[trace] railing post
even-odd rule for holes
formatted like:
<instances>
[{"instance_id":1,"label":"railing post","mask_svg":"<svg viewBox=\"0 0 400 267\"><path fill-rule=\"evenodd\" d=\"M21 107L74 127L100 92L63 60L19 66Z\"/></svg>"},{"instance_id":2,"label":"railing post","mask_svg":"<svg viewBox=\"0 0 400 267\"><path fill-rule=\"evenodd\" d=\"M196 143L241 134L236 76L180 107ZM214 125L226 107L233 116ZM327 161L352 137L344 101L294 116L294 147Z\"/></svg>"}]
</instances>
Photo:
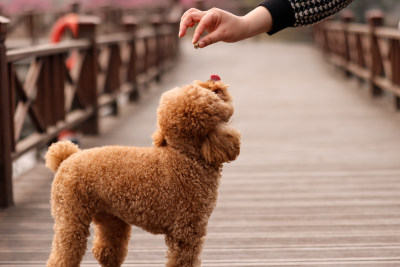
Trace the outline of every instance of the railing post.
<instances>
[{"instance_id":1,"label":"railing post","mask_svg":"<svg viewBox=\"0 0 400 267\"><path fill-rule=\"evenodd\" d=\"M50 57L44 57L46 58L37 59L42 61L42 66L38 80L37 85L37 95L35 101L35 105L44 123L45 128L51 125L55 125L55 121L53 120L53 116L55 112L53 102L54 104L54 98L52 97L53 89L52 79L54 74L53 72L53 68Z\"/></svg>"},{"instance_id":2,"label":"railing post","mask_svg":"<svg viewBox=\"0 0 400 267\"><path fill-rule=\"evenodd\" d=\"M194 5L197 9L201 10L205 10L205 1L203 0L195 0L195 5Z\"/></svg>"},{"instance_id":3,"label":"railing post","mask_svg":"<svg viewBox=\"0 0 400 267\"><path fill-rule=\"evenodd\" d=\"M350 23L354 20L354 16L353 12L348 10L349 11L343 12L342 11L341 18L341 19L343 23L343 34L344 42L343 57L345 62L344 65L345 73L347 77L351 77L351 73L348 69L349 63L351 61L350 54L349 34L348 27L349 29L349 23Z\"/></svg>"},{"instance_id":4,"label":"railing post","mask_svg":"<svg viewBox=\"0 0 400 267\"><path fill-rule=\"evenodd\" d=\"M317 31L319 32L319 36L321 43L321 47L323 52L326 57L331 55L332 53L330 43L330 37L328 31L325 25L334 19L331 17L329 17L324 20L320 22L315 26L318 27Z\"/></svg>"},{"instance_id":5,"label":"railing post","mask_svg":"<svg viewBox=\"0 0 400 267\"><path fill-rule=\"evenodd\" d=\"M161 78L162 68L161 69L162 52L163 46L162 48L161 41L161 33L160 29L161 23L161 18L158 16L156 16L152 18L151 22L153 26L155 33L156 50L155 53L155 64L157 71L156 77L156 81L159 82Z\"/></svg>"},{"instance_id":6,"label":"railing post","mask_svg":"<svg viewBox=\"0 0 400 267\"><path fill-rule=\"evenodd\" d=\"M145 36L143 39L144 48L143 55L143 63L142 67L141 72L148 74L150 68L152 64L153 58L151 52L150 41L151 43L151 37L149 36ZM148 81L146 79L146 85Z\"/></svg>"},{"instance_id":7,"label":"railing post","mask_svg":"<svg viewBox=\"0 0 400 267\"><path fill-rule=\"evenodd\" d=\"M99 23L99 18L92 16L83 16L79 18L78 37L81 38L88 39L90 42L90 47L85 52L85 59L82 68L82 72L79 79L78 84L78 90L82 90L81 91L85 97L85 106L93 107L93 115L82 125L81 130L86 134L90 134L97 135L99 132L99 125L98 98L97 85L98 65L98 61L97 52L98 50L95 37L96 33L96 28Z\"/></svg>"},{"instance_id":8,"label":"railing post","mask_svg":"<svg viewBox=\"0 0 400 267\"><path fill-rule=\"evenodd\" d=\"M32 9L26 15L26 24L28 35L30 36L32 45L37 44L38 40L37 40L35 15Z\"/></svg>"},{"instance_id":9,"label":"railing post","mask_svg":"<svg viewBox=\"0 0 400 267\"><path fill-rule=\"evenodd\" d=\"M43 130L52 125L56 125L58 121L65 119L65 113L64 104L65 100L64 91L64 81L65 79L63 65L64 58L62 54L58 54L35 59L41 61L42 65L37 84L37 95L34 104L42 119L44 128Z\"/></svg>"},{"instance_id":10,"label":"railing post","mask_svg":"<svg viewBox=\"0 0 400 267\"><path fill-rule=\"evenodd\" d=\"M180 44L178 35L179 31L179 25L180 21L178 20L172 20L174 21L170 21L169 25L173 30L172 36L170 36L172 44L172 50L170 51L168 51L168 55L170 58L174 58L178 55L179 49L179 44Z\"/></svg>"},{"instance_id":11,"label":"railing post","mask_svg":"<svg viewBox=\"0 0 400 267\"><path fill-rule=\"evenodd\" d=\"M77 1L72 1L70 4L70 9L71 13L76 13L77 15L80 11L80 6L81 8L80 2L76 0Z\"/></svg>"},{"instance_id":12,"label":"railing post","mask_svg":"<svg viewBox=\"0 0 400 267\"><path fill-rule=\"evenodd\" d=\"M398 86L400 86L400 60L399 62L400 54L400 41L398 40L391 40L396 43L394 45L393 43L392 66L393 64L392 73L392 79L394 84ZM396 110L400 110L400 97L399 95L395 95L394 99L395 105ZM399 21L398 28L399 34L400 32L400 23Z\"/></svg>"},{"instance_id":13,"label":"railing post","mask_svg":"<svg viewBox=\"0 0 400 267\"><path fill-rule=\"evenodd\" d=\"M377 96L382 94L382 90L375 85L374 81L375 77L381 73L382 69L382 62L380 54L379 47L377 39L375 32L376 28L383 25L383 13L378 10L374 10L367 12L366 16L368 21L369 28L370 56L371 57L370 64L370 76L368 80L370 94L373 96Z\"/></svg>"},{"instance_id":14,"label":"railing post","mask_svg":"<svg viewBox=\"0 0 400 267\"><path fill-rule=\"evenodd\" d=\"M131 16L127 16L123 18L122 22L124 29L131 37L131 39L128 44L129 46L129 58L126 73L126 81L130 83L132 87L132 89L129 94L129 101L137 101L139 97L138 85L137 78L137 58L136 43L136 39L137 21L135 17Z\"/></svg>"},{"instance_id":15,"label":"railing post","mask_svg":"<svg viewBox=\"0 0 400 267\"><path fill-rule=\"evenodd\" d=\"M0 16L0 129L1 127L0 134L0 208L8 207L13 205L12 173L12 160L11 156L12 144L12 131L11 127L13 126L12 122L13 116L11 109L11 94L8 79L8 69L7 65L5 41L7 32L7 25L9 20Z\"/></svg>"}]
</instances>

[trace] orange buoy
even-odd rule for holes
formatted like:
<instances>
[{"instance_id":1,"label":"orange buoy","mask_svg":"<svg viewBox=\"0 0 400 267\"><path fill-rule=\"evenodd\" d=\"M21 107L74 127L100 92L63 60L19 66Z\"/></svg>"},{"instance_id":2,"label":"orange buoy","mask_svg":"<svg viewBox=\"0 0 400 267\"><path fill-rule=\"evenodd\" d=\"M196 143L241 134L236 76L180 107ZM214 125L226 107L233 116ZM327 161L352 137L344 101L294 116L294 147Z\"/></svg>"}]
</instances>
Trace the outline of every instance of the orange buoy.
<instances>
[{"instance_id":1,"label":"orange buoy","mask_svg":"<svg viewBox=\"0 0 400 267\"><path fill-rule=\"evenodd\" d=\"M75 38L78 36L78 15L73 13L71 13L59 18L54 25L51 31L50 37L52 43L58 43L61 39L61 37L65 31L65 30L69 29L72 33Z\"/></svg>"},{"instance_id":2,"label":"orange buoy","mask_svg":"<svg viewBox=\"0 0 400 267\"><path fill-rule=\"evenodd\" d=\"M50 41L53 43L57 43L61 41L61 38L63 34L64 34L66 30L70 30L72 33L74 38L78 38L78 24L79 18L77 14L71 13L59 18L56 22L52 28L50 35ZM73 54L67 59L66 64L68 69L72 69L75 63L76 59L76 58L75 54Z\"/></svg>"}]
</instances>

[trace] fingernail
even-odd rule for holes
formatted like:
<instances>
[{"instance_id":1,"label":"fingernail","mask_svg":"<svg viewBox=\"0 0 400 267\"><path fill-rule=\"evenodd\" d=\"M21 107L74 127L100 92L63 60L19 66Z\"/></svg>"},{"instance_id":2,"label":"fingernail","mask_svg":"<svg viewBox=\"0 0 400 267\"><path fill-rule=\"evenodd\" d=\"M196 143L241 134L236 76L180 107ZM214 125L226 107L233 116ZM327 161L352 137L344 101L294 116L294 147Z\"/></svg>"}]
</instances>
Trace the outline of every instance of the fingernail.
<instances>
[{"instance_id":1,"label":"fingernail","mask_svg":"<svg viewBox=\"0 0 400 267\"><path fill-rule=\"evenodd\" d=\"M200 41L199 44L199 48L204 48L206 45L205 41Z\"/></svg>"},{"instance_id":2,"label":"fingernail","mask_svg":"<svg viewBox=\"0 0 400 267\"><path fill-rule=\"evenodd\" d=\"M197 42L198 40L198 34L194 34L193 37L192 42L193 44Z\"/></svg>"}]
</instances>

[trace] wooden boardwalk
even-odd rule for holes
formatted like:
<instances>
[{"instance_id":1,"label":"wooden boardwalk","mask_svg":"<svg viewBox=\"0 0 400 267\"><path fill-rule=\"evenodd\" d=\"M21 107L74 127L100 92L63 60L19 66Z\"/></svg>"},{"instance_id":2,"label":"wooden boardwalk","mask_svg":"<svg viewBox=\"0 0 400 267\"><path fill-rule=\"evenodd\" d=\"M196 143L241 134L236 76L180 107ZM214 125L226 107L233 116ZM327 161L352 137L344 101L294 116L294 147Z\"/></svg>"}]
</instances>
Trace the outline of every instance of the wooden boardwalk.
<instances>
[{"instance_id":1,"label":"wooden boardwalk","mask_svg":"<svg viewBox=\"0 0 400 267\"><path fill-rule=\"evenodd\" d=\"M225 166L217 207L212 216L202 256L203 266L212 267L259 266L400 267L400 116L368 99L355 83L343 79L341 75L324 63L320 55L312 46L277 42L247 42L236 44L221 44L202 50L195 50L186 42L182 42L182 53L179 64L164 78L161 84L134 106L127 107L117 120L108 118L102 121L102 135L98 137L83 137L82 142L84 147L112 144L143 146L151 145L150 135L155 129L155 116L159 95L167 89L199 79L207 79L210 74L219 74L223 81L230 84L236 108L233 123L243 134L241 155L236 161ZM0 211L0 266L44 266L49 253L52 236L49 196L52 174L41 164L15 180L15 207ZM124 266L163 266L166 249L162 236L153 236L134 227L129 253ZM90 253L90 244L82 266L99 266Z\"/></svg>"}]
</instances>

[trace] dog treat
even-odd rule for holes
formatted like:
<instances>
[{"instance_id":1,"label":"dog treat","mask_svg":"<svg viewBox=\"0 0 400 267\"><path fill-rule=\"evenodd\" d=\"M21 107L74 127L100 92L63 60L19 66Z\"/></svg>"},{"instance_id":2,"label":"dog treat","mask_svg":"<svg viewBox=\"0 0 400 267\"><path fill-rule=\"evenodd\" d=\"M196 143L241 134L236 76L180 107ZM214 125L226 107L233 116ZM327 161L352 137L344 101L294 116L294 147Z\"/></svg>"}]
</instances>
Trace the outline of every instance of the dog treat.
<instances>
[{"instance_id":1,"label":"dog treat","mask_svg":"<svg viewBox=\"0 0 400 267\"><path fill-rule=\"evenodd\" d=\"M194 44L194 48L197 49L199 48L199 42L197 42Z\"/></svg>"},{"instance_id":2,"label":"dog treat","mask_svg":"<svg viewBox=\"0 0 400 267\"><path fill-rule=\"evenodd\" d=\"M220 81L221 79L218 75L214 74L212 76L211 74L210 80L216 82L216 81Z\"/></svg>"}]
</instances>

